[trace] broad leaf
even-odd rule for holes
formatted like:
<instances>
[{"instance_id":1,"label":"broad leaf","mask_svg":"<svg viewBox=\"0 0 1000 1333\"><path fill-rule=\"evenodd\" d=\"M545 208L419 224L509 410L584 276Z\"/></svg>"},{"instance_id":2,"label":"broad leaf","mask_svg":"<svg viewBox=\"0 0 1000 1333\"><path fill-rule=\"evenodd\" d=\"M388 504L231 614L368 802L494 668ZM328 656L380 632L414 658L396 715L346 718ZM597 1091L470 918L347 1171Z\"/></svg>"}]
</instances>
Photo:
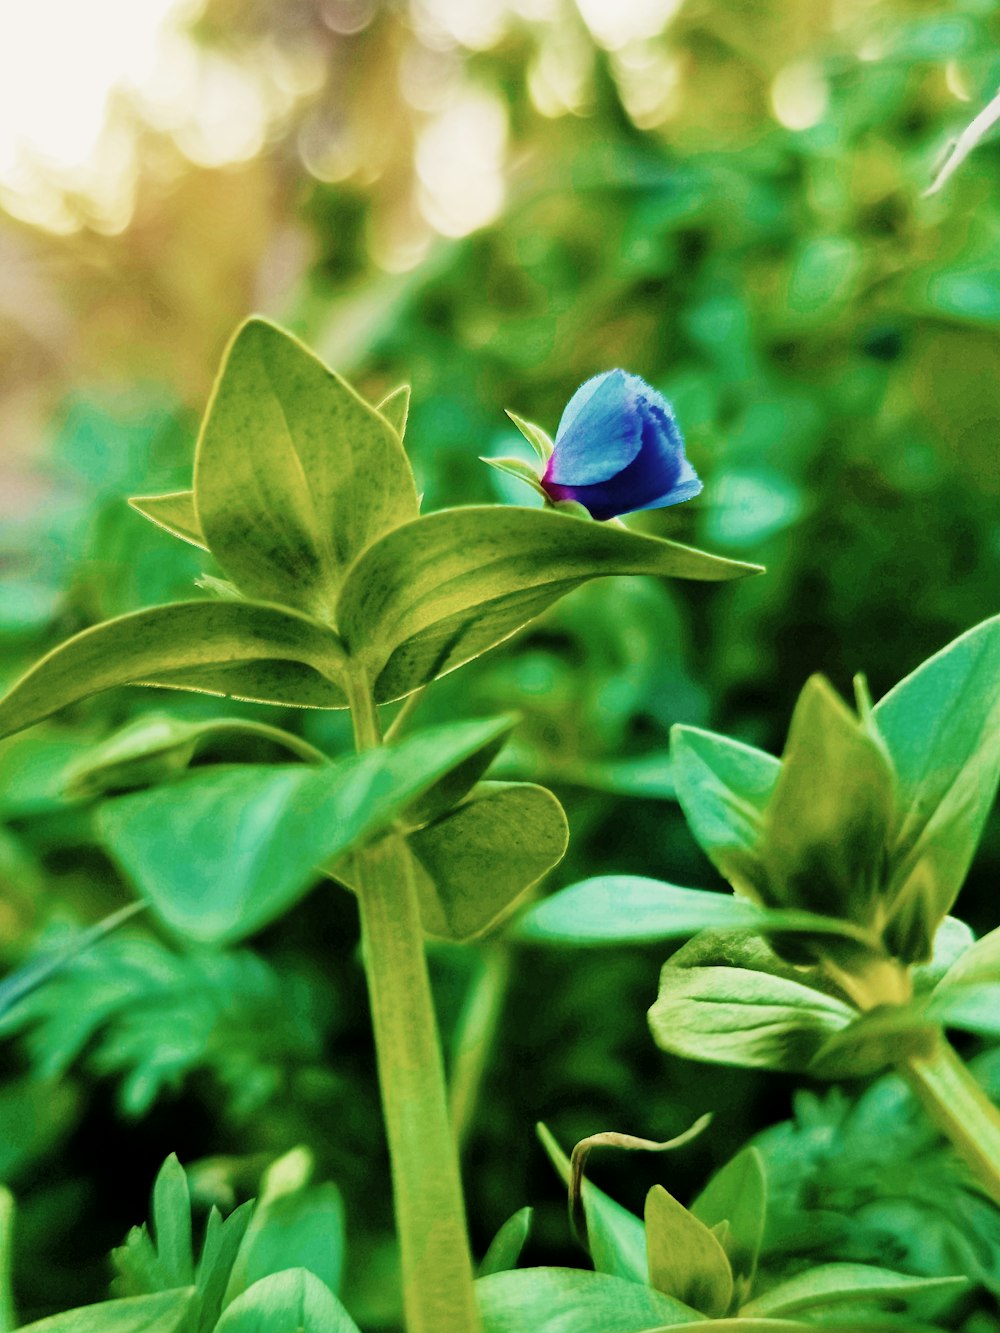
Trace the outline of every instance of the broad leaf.
<instances>
[{"instance_id":1,"label":"broad leaf","mask_svg":"<svg viewBox=\"0 0 1000 1333\"><path fill-rule=\"evenodd\" d=\"M762 830L763 813L775 787L781 767L780 761L760 750L695 727L676 725L671 729L671 754L677 797L694 837L719 871L739 893L756 900L765 889L758 845Z\"/></svg>"},{"instance_id":2,"label":"broad leaf","mask_svg":"<svg viewBox=\"0 0 1000 1333\"><path fill-rule=\"evenodd\" d=\"M765 812L761 856L767 875L767 889L772 905L804 909L866 924L878 913L877 900L881 888L885 850L894 832L894 778L883 750L819 675L808 680L796 705L777 783Z\"/></svg>"},{"instance_id":3,"label":"broad leaf","mask_svg":"<svg viewBox=\"0 0 1000 1333\"><path fill-rule=\"evenodd\" d=\"M814 1055L827 1038L849 1025L858 1012L834 997L789 978L736 967L705 966L683 967L670 962L662 968L659 995L649 1012L650 1025L657 1044L665 1051L699 1061L799 1072L807 1070Z\"/></svg>"},{"instance_id":4,"label":"broad leaf","mask_svg":"<svg viewBox=\"0 0 1000 1333\"><path fill-rule=\"evenodd\" d=\"M874 939L848 923L810 913L791 911L770 911L725 893L682 888L640 876L611 875L595 877L575 884L530 907L517 924L515 936L533 942L584 945L640 943L691 936L704 929L749 930L778 934L807 932L839 936L872 946Z\"/></svg>"},{"instance_id":5,"label":"broad leaf","mask_svg":"<svg viewBox=\"0 0 1000 1333\"><path fill-rule=\"evenodd\" d=\"M990 932L961 952L939 981L937 988L939 992L975 983L1000 983L1000 927ZM953 918L946 918L946 924Z\"/></svg>"},{"instance_id":6,"label":"broad leaf","mask_svg":"<svg viewBox=\"0 0 1000 1333\"><path fill-rule=\"evenodd\" d=\"M818 1077L835 1078L865 1077L892 1068L903 1058L925 1056L934 1049L940 1034L922 1003L909 1004L886 1004L863 1014L845 1029L832 1035L814 1054L809 1071Z\"/></svg>"},{"instance_id":7,"label":"broad leaf","mask_svg":"<svg viewBox=\"0 0 1000 1333\"><path fill-rule=\"evenodd\" d=\"M247 594L304 608L332 623L337 591L347 565L377 538L417 516L417 498L412 474L398 435L388 421L290 334L256 317L239 328L226 353L200 435L195 460L195 505L208 546L231 579Z\"/></svg>"},{"instance_id":8,"label":"broad leaf","mask_svg":"<svg viewBox=\"0 0 1000 1333\"><path fill-rule=\"evenodd\" d=\"M477 1280L476 1287L485 1333L568 1333L639 1333L692 1320L693 1310L645 1286L606 1274L559 1268L526 1268L496 1274Z\"/></svg>"},{"instance_id":9,"label":"broad leaf","mask_svg":"<svg viewBox=\"0 0 1000 1333\"><path fill-rule=\"evenodd\" d=\"M121 685L159 685L271 702L323 707L346 707L346 697L326 673L335 674L343 662L343 648L335 634L308 618L270 605L212 600L180 603L139 611L95 626L69 639L40 660L0 701L0 736L9 735L95 693Z\"/></svg>"},{"instance_id":10,"label":"broad leaf","mask_svg":"<svg viewBox=\"0 0 1000 1333\"><path fill-rule=\"evenodd\" d=\"M925 1011L927 1019L935 1023L972 1032L985 1037L994 1037L1000 1034L1000 981L986 982L969 981L940 987L929 998Z\"/></svg>"},{"instance_id":11,"label":"broad leaf","mask_svg":"<svg viewBox=\"0 0 1000 1333\"><path fill-rule=\"evenodd\" d=\"M219 1333L285 1333L359 1333L357 1326L342 1305L319 1278L302 1268L296 1268L266 1277L255 1283L227 1307L216 1327Z\"/></svg>"},{"instance_id":12,"label":"broad leaf","mask_svg":"<svg viewBox=\"0 0 1000 1333\"><path fill-rule=\"evenodd\" d=\"M757 572L759 567L726 560L694 549L608 525L547 510L500 506L447 509L405 525L378 541L356 561L346 577L336 616L343 636L371 676L380 702L398 698L504 640L566 593L590 579L612 574L640 574L724 581Z\"/></svg>"},{"instance_id":13,"label":"broad leaf","mask_svg":"<svg viewBox=\"0 0 1000 1333\"><path fill-rule=\"evenodd\" d=\"M445 816L409 835L408 842L414 861L424 927L432 935L461 941L483 932L505 915L524 892L563 858L569 832L561 805L551 792L531 783L481 783L469 798Z\"/></svg>"},{"instance_id":14,"label":"broad leaf","mask_svg":"<svg viewBox=\"0 0 1000 1333\"><path fill-rule=\"evenodd\" d=\"M209 550L195 508L193 491L187 490L155 496L143 496L131 497L128 502L131 507L158 526L184 541L205 550Z\"/></svg>"},{"instance_id":15,"label":"broad leaf","mask_svg":"<svg viewBox=\"0 0 1000 1333\"><path fill-rule=\"evenodd\" d=\"M189 1289L159 1293L154 1295L103 1302L62 1313L25 1326L19 1333L178 1333L186 1321L194 1293Z\"/></svg>"},{"instance_id":16,"label":"broad leaf","mask_svg":"<svg viewBox=\"0 0 1000 1333\"><path fill-rule=\"evenodd\" d=\"M453 765L461 763L481 745L490 745L508 720L460 724L425 730L403 741L323 766L222 766L197 770L174 784L118 798L104 806L99 820L108 849L162 918L177 931L202 942L231 942L252 932L289 907L314 883L321 862L338 858L383 831L418 796Z\"/></svg>"},{"instance_id":17,"label":"broad leaf","mask_svg":"<svg viewBox=\"0 0 1000 1333\"><path fill-rule=\"evenodd\" d=\"M479 1276L484 1277L496 1273L516 1269L523 1248L529 1236L533 1215L533 1209L525 1206L507 1220L495 1235L480 1265Z\"/></svg>"},{"instance_id":18,"label":"broad leaf","mask_svg":"<svg viewBox=\"0 0 1000 1333\"><path fill-rule=\"evenodd\" d=\"M344 1211L340 1193L332 1181L300 1189L268 1201L258 1222L256 1217L247 1246L241 1273L247 1284L294 1267L304 1269L319 1279L335 1294L339 1289L344 1260Z\"/></svg>"},{"instance_id":19,"label":"broad leaf","mask_svg":"<svg viewBox=\"0 0 1000 1333\"><path fill-rule=\"evenodd\" d=\"M708 1227L714 1228L725 1222L726 1230L722 1243L737 1281L744 1293L752 1286L761 1249L767 1212L767 1185L763 1158L757 1148L749 1147L739 1153L717 1172L691 1206L691 1213Z\"/></svg>"},{"instance_id":20,"label":"broad leaf","mask_svg":"<svg viewBox=\"0 0 1000 1333\"><path fill-rule=\"evenodd\" d=\"M597 1270L636 1283L646 1283L648 1275L644 1222L613 1200L586 1178L581 1188L587 1227L588 1243L592 1260ZM541 1142L567 1188L570 1180L570 1161L545 1125L538 1124L537 1131Z\"/></svg>"},{"instance_id":21,"label":"broad leaf","mask_svg":"<svg viewBox=\"0 0 1000 1333\"><path fill-rule=\"evenodd\" d=\"M784 1316L822 1309L833 1305L855 1303L866 1305L883 1302L896 1306L898 1302L930 1293L952 1295L968 1287L969 1283L965 1277L916 1277L869 1265L850 1263L835 1263L816 1267L782 1282L744 1307L742 1313L759 1317Z\"/></svg>"},{"instance_id":22,"label":"broad leaf","mask_svg":"<svg viewBox=\"0 0 1000 1333\"><path fill-rule=\"evenodd\" d=\"M733 1296L733 1276L728 1259L716 1235L683 1206L662 1186L656 1184L647 1194L645 1206L646 1239L650 1282L656 1289L713 1318L720 1317L728 1312Z\"/></svg>"},{"instance_id":23,"label":"broad leaf","mask_svg":"<svg viewBox=\"0 0 1000 1333\"><path fill-rule=\"evenodd\" d=\"M1000 780L1000 617L991 618L951 643L898 684L873 709L873 719L888 748L898 779L902 817L894 844L891 889L896 918L893 945L915 959L926 956L934 929L953 903L968 870Z\"/></svg>"}]
</instances>

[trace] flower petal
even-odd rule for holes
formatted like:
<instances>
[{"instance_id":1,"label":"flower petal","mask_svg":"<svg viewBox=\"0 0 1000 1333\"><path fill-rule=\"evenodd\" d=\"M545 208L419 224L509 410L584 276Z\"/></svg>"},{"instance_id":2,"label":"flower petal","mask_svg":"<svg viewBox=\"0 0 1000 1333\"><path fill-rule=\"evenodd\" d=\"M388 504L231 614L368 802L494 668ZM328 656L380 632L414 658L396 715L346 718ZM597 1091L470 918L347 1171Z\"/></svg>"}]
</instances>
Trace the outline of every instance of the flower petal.
<instances>
[{"instance_id":1,"label":"flower petal","mask_svg":"<svg viewBox=\"0 0 1000 1333\"><path fill-rule=\"evenodd\" d=\"M620 370L613 370L588 381L574 394L563 413L556 439L555 448L545 473L545 482L574 487L587 486L607 481L628 466L638 455L642 446L642 418L638 409L638 397L634 381L641 385L643 381Z\"/></svg>"}]
</instances>

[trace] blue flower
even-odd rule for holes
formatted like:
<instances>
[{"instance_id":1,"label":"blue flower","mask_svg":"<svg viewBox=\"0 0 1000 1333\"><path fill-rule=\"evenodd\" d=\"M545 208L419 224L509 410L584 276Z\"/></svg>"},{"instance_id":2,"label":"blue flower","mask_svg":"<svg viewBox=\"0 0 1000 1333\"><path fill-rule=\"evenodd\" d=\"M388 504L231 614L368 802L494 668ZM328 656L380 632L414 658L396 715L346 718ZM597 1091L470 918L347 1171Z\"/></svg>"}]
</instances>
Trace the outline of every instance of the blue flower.
<instances>
[{"instance_id":1,"label":"blue flower","mask_svg":"<svg viewBox=\"0 0 1000 1333\"><path fill-rule=\"evenodd\" d=\"M685 456L683 438L668 402L640 377L616 368L588 380L576 391L563 412L552 453L540 484L552 501L569 500L582 504L595 519L603 520L634 511L668 506L691 498L700 492L703 485Z\"/></svg>"}]
</instances>

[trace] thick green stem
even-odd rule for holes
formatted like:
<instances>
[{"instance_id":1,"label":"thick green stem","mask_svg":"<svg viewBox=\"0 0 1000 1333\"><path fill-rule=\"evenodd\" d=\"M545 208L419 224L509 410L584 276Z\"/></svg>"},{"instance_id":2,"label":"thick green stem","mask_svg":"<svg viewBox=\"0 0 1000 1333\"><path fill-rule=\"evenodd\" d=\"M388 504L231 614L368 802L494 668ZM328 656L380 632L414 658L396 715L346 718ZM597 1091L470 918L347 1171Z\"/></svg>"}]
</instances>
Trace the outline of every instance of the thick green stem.
<instances>
[{"instance_id":1,"label":"thick green stem","mask_svg":"<svg viewBox=\"0 0 1000 1333\"><path fill-rule=\"evenodd\" d=\"M358 856L358 888L363 944L386 1130L391 1159L396 1221L400 1245L407 1333L473 1333L480 1328L473 1287L473 1274L456 1148L449 1119L445 1079L425 955L422 924L410 857L403 836L392 834ZM379 722L367 681L352 684L350 698L358 750L380 744Z\"/></svg>"},{"instance_id":2,"label":"thick green stem","mask_svg":"<svg viewBox=\"0 0 1000 1333\"><path fill-rule=\"evenodd\" d=\"M972 1169L981 1188L1000 1205L1000 1113L964 1063L942 1035L936 1042L930 1054L913 1056L898 1066L934 1122Z\"/></svg>"}]
</instances>

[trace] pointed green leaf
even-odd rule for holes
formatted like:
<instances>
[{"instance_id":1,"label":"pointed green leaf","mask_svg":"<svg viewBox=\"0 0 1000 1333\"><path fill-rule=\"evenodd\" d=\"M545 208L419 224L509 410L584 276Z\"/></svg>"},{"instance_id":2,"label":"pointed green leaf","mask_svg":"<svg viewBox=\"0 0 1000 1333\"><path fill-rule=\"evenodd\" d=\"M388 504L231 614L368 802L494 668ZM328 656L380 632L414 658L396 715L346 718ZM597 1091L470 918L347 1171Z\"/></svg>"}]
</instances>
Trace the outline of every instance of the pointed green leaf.
<instances>
[{"instance_id":1,"label":"pointed green leaf","mask_svg":"<svg viewBox=\"0 0 1000 1333\"><path fill-rule=\"evenodd\" d=\"M496 1273L515 1269L530 1232L534 1210L530 1207L524 1207L514 1214L506 1221L493 1238L479 1268L479 1276L484 1277Z\"/></svg>"},{"instance_id":2,"label":"pointed green leaf","mask_svg":"<svg viewBox=\"0 0 1000 1333\"><path fill-rule=\"evenodd\" d=\"M520 783L481 783L468 799L440 819L409 835L408 843L414 859L424 927L431 935L460 941L484 932L510 911L521 895L563 858L569 838L563 809L554 795L543 787Z\"/></svg>"},{"instance_id":3,"label":"pointed green leaf","mask_svg":"<svg viewBox=\"0 0 1000 1333\"><path fill-rule=\"evenodd\" d=\"M547 494L541 484L537 473L531 464L522 459L515 457L495 457L481 456L480 461L497 470L511 476L527 485L538 494L547 499Z\"/></svg>"},{"instance_id":4,"label":"pointed green leaf","mask_svg":"<svg viewBox=\"0 0 1000 1333\"><path fill-rule=\"evenodd\" d=\"M296 1268L263 1278L234 1300L226 1309L216 1327L218 1333L293 1333L361 1333L342 1305L319 1278L302 1268Z\"/></svg>"},{"instance_id":5,"label":"pointed green leaf","mask_svg":"<svg viewBox=\"0 0 1000 1333\"><path fill-rule=\"evenodd\" d=\"M737 967L715 966L683 967L670 962L661 971L659 996L648 1014L654 1039L663 1050L695 1060L799 1072L807 1069L814 1055L826 1039L847 1026L857 1015L856 1010L834 997L789 978Z\"/></svg>"},{"instance_id":6,"label":"pointed green leaf","mask_svg":"<svg viewBox=\"0 0 1000 1333\"><path fill-rule=\"evenodd\" d=\"M713 1318L727 1314L733 1295L733 1275L726 1255L716 1236L661 1185L655 1185L648 1192L645 1205L646 1238L650 1283L656 1289Z\"/></svg>"},{"instance_id":7,"label":"pointed green leaf","mask_svg":"<svg viewBox=\"0 0 1000 1333\"><path fill-rule=\"evenodd\" d=\"M517 724L517 718L510 716L506 731L498 733L493 743L482 747L465 762L451 770L408 808L405 814L405 821L408 827L415 829L439 819L451 811L465 798L469 795L484 776L509 739L510 733Z\"/></svg>"},{"instance_id":8,"label":"pointed green leaf","mask_svg":"<svg viewBox=\"0 0 1000 1333\"><path fill-rule=\"evenodd\" d=\"M857 1303L867 1305L884 1301L892 1304L928 1294L955 1295L970 1285L966 1277L917 1277L866 1264L832 1263L813 1268L782 1282L744 1307L742 1313L759 1317L782 1316L823 1309L840 1304Z\"/></svg>"},{"instance_id":9,"label":"pointed green leaf","mask_svg":"<svg viewBox=\"0 0 1000 1333\"><path fill-rule=\"evenodd\" d=\"M195 459L195 501L200 525L211 550L231 579L247 594L305 609L332 623L337 591L347 565L375 540L418 514L415 484L399 436L387 420L291 335L265 320L254 317L241 326L226 352L202 428Z\"/></svg>"},{"instance_id":10,"label":"pointed green leaf","mask_svg":"<svg viewBox=\"0 0 1000 1333\"><path fill-rule=\"evenodd\" d=\"M690 1320L694 1312L688 1307L641 1284L600 1273L558 1268L523 1268L478 1279L476 1289L485 1333L593 1333L644 1333Z\"/></svg>"},{"instance_id":11,"label":"pointed green leaf","mask_svg":"<svg viewBox=\"0 0 1000 1333\"><path fill-rule=\"evenodd\" d=\"M221 1312L233 1267L254 1213L254 1203L250 1200L236 1209L224 1220L215 1206L210 1212L196 1278L199 1312L197 1333L212 1333Z\"/></svg>"},{"instance_id":12,"label":"pointed green leaf","mask_svg":"<svg viewBox=\"0 0 1000 1333\"><path fill-rule=\"evenodd\" d=\"M863 1014L844 1030L831 1035L816 1052L811 1062L810 1071L816 1077L834 1078L866 1077L892 1068L907 1057L926 1057L935 1049L940 1037L939 1029L929 1017L926 1006L920 1003L908 1004L886 1004Z\"/></svg>"},{"instance_id":13,"label":"pointed green leaf","mask_svg":"<svg viewBox=\"0 0 1000 1333\"><path fill-rule=\"evenodd\" d=\"M19 1333L179 1333L187 1318L192 1302L193 1292L190 1289L104 1302L55 1315L24 1327Z\"/></svg>"},{"instance_id":14,"label":"pointed green leaf","mask_svg":"<svg viewBox=\"0 0 1000 1333\"><path fill-rule=\"evenodd\" d=\"M613 875L596 877L574 884L531 906L518 921L514 936L533 942L584 945L640 943L691 936L704 929L747 929L776 934L809 932L854 940L873 947L874 938L846 923L812 913L792 911L770 911L724 893L682 888L640 876Z\"/></svg>"},{"instance_id":15,"label":"pointed green leaf","mask_svg":"<svg viewBox=\"0 0 1000 1333\"><path fill-rule=\"evenodd\" d=\"M894 832L895 806L894 775L882 749L823 679L816 675L807 682L796 705L777 783L764 815L764 837L760 852L766 871L772 904L809 910L866 924L878 914L885 850Z\"/></svg>"},{"instance_id":16,"label":"pointed green leaf","mask_svg":"<svg viewBox=\"0 0 1000 1333\"><path fill-rule=\"evenodd\" d=\"M614 1200L586 1178L581 1186L591 1258L598 1271L636 1283L646 1283L648 1272L644 1222ZM567 1188L570 1178L570 1161L545 1125L539 1123L537 1130L540 1141Z\"/></svg>"},{"instance_id":17,"label":"pointed green leaf","mask_svg":"<svg viewBox=\"0 0 1000 1333\"><path fill-rule=\"evenodd\" d=\"M207 551L208 547L196 512L193 491L187 490L154 496L139 496L129 498L128 503L132 508L158 526L186 542Z\"/></svg>"},{"instance_id":18,"label":"pointed green leaf","mask_svg":"<svg viewBox=\"0 0 1000 1333\"><path fill-rule=\"evenodd\" d=\"M763 1241L767 1207L767 1185L763 1157L755 1147L748 1147L739 1153L717 1172L691 1206L691 1213L708 1227L713 1228L724 1222L728 1224L725 1238L722 1243L742 1292L751 1290Z\"/></svg>"},{"instance_id":19,"label":"pointed green leaf","mask_svg":"<svg viewBox=\"0 0 1000 1333\"><path fill-rule=\"evenodd\" d=\"M408 417L411 394L411 387L407 385L402 385L388 395L377 404L377 411L386 419L402 441L405 434Z\"/></svg>"},{"instance_id":20,"label":"pointed green leaf","mask_svg":"<svg viewBox=\"0 0 1000 1333\"><path fill-rule=\"evenodd\" d=\"M251 602L198 601L173 604L132 613L85 630L43 657L0 701L0 736L11 734L97 692L125 684L165 686L256 699L265 702L304 703L316 707L345 707L347 698L323 672L336 672L344 658L341 643L331 631L298 613Z\"/></svg>"},{"instance_id":21,"label":"pointed green leaf","mask_svg":"<svg viewBox=\"0 0 1000 1333\"><path fill-rule=\"evenodd\" d=\"M551 438L543 428L521 417L510 410L505 408L505 413L521 434L526 439L542 462L547 463L553 452L555 447Z\"/></svg>"},{"instance_id":22,"label":"pointed green leaf","mask_svg":"<svg viewBox=\"0 0 1000 1333\"><path fill-rule=\"evenodd\" d=\"M702 849L737 892L756 900L767 889L758 854L764 811L774 791L781 768L780 761L762 751L708 731L676 724L671 731L671 755L678 800L691 830Z\"/></svg>"},{"instance_id":23,"label":"pointed green leaf","mask_svg":"<svg viewBox=\"0 0 1000 1333\"><path fill-rule=\"evenodd\" d=\"M986 621L952 642L892 689L873 709L873 718L891 756L898 779L902 817L894 843L890 889L897 919L893 932L911 957L926 956L937 923L951 907L969 868L1000 779L1000 616Z\"/></svg>"},{"instance_id":24,"label":"pointed green leaf","mask_svg":"<svg viewBox=\"0 0 1000 1333\"><path fill-rule=\"evenodd\" d=\"M339 857L383 831L409 804L453 765L462 762L481 745L489 745L508 721L461 723L425 730L398 743L322 766L222 766L200 769L172 784L117 798L104 806L99 820L108 849L157 912L174 929L200 942L231 942L255 931L293 904L315 882L321 862Z\"/></svg>"},{"instance_id":25,"label":"pointed green leaf","mask_svg":"<svg viewBox=\"0 0 1000 1333\"><path fill-rule=\"evenodd\" d=\"M615 574L642 574L722 581L759 572L757 568L615 526L575 518L549 510L501 506L485 506L441 511L400 527L374 544L349 570L336 614L344 639L372 676L380 702L398 698L504 640L569 591L594 577Z\"/></svg>"},{"instance_id":26,"label":"pointed green leaf","mask_svg":"<svg viewBox=\"0 0 1000 1333\"><path fill-rule=\"evenodd\" d=\"M153 1190L152 1211L157 1255L166 1280L172 1287L189 1286L194 1278L191 1208L187 1176L176 1155L172 1153L166 1159L157 1176Z\"/></svg>"}]
</instances>

